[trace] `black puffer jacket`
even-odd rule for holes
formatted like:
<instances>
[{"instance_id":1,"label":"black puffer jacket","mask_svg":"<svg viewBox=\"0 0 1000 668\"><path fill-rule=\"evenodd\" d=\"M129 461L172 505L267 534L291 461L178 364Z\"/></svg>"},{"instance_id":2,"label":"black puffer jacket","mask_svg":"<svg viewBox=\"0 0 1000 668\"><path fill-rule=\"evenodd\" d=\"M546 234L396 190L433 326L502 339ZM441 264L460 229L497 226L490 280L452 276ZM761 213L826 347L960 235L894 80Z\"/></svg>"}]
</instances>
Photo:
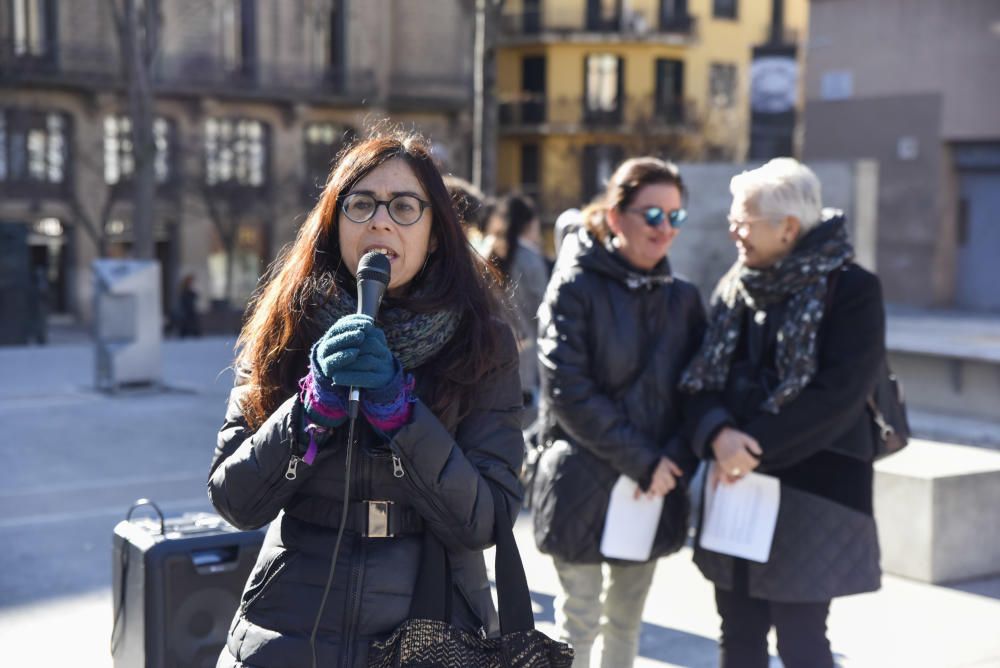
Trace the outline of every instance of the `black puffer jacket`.
<instances>
[{"instance_id":1,"label":"black puffer jacket","mask_svg":"<svg viewBox=\"0 0 1000 668\"><path fill-rule=\"evenodd\" d=\"M296 397L289 398L254 433L249 429L240 408L241 387L234 388L208 480L209 496L220 514L236 526L248 529L271 523L260 556L248 582L219 665L276 668L312 665L309 640L328 575L339 521L344 482L347 425L332 433L312 466L297 461L293 480L286 477L294 453L300 457L306 449L296 435L302 406ZM494 543L493 485L504 492L511 515L516 517L522 493L517 476L523 454L520 420L521 396L516 345L508 327L504 326L502 364L480 384L471 412L460 421L438 418L418 399L411 423L401 428L389 443L378 436L361 416L358 421L360 447L353 455L350 500L392 500L393 510L418 515L417 522L435 534L448 549L453 579L453 624L468 630L495 633L498 629L482 552ZM369 641L386 636L407 617L419 562L422 534L416 533L388 538L368 538L346 530L316 644L318 665L330 667L365 666ZM434 379L421 376L417 369L417 397Z\"/></svg>"},{"instance_id":2,"label":"black puffer jacket","mask_svg":"<svg viewBox=\"0 0 1000 668\"><path fill-rule=\"evenodd\" d=\"M831 295L817 334L817 371L807 386L775 415L764 411L759 407L777 381L775 356L776 340L788 303L782 302L758 313L746 312L724 392L714 394L719 405L704 415L700 433L709 434L720 421L733 425L757 439L763 452L757 472L777 477L781 483L781 498L770 558L766 563L750 562L696 547L694 560L704 575L719 587L763 599L788 602L827 601L835 597L876 590L880 585L879 548L873 512L873 464L875 426L865 404L885 355L885 315L879 279L856 264L850 264L831 277ZM708 438L692 440L696 453L707 460L713 457Z\"/></svg>"},{"instance_id":3,"label":"black puffer jacket","mask_svg":"<svg viewBox=\"0 0 1000 668\"><path fill-rule=\"evenodd\" d=\"M697 464L684 442L684 406L677 388L678 377L700 345L706 318L695 286L672 277L666 259L650 272L639 272L584 231L566 240L539 314L539 353L542 394L543 442L550 444L541 455L532 486L535 536L539 549L569 562L590 563L605 561L599 549L610 491L621 473L646 486L661 455L667 455L690 472ZM672 517L676 526L662 526L654 545L653 558L680 548L687 506L686 491L681 487L668 495L663 517Z\"/></svg>"}]
</instances>

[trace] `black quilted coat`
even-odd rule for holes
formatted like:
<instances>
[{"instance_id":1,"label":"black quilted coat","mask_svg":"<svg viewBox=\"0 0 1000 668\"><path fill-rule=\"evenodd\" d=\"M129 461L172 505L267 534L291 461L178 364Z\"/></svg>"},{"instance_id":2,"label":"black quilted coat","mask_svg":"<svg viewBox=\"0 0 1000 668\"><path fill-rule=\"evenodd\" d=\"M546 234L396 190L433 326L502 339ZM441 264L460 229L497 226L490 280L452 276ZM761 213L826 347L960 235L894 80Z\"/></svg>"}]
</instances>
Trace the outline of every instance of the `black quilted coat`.
<instances>
[{"instance_id":1,"label":"black quilted coat","mask_svg":"<svg viewBox=\"0 0 1000 668\"><path fill-rule=\"evenodd\" d=\"M704 311L695 286L671 276L666 259L650 272L639 272L583 231L566 240L539 313L542 441L548 444L539 460L532 486L535 539L540 550L576 564L606 561L599 550L610 491L621 473L646 486L657 463L664 453L689 471L698 463L683 444L685 399L676 389L679 376L699 346L705 325ZM654 543L652 559L680 548L686 533L687 495L683 485L667 496L660 529Z\"/></svg>"},{"instance_id":2,"label":"black quilted coat","mask_svg":"<svg viewBox=\"0 0 1000 668\"><path fill-rule=\"evenodd\" d=\"M756 598L786 602L822 602L838 596L877 590L880 583L879 550L872 506L874 428L864 403L885 353L884 310L879 281L874 275L853 264L838 272L818 334L818 370L809 385L775 415L758 409L767 389L777 383L774 357L777 332L785 310L781 303L756 317L748 310L720 406L705 416L706 426L728 421L757 439L763 451L758 472L778 477L781 483L779 514L769 561L761 565L697 548L694 560L706 577L725 590L737 590ZM706 439L696 439L693 444L701 457L712 456ZM709 434L711 425L698 430Z\"/></svg>"},{"instance_id":3,"label":"black quilted coat","mask_svg":"<svg viewBox=\"0 0 1000 668\"><path fill-rule=\"evenodd\" d=\"M328 575L339 520L345 469L346 426L332 433L311 467L300 461L291 480L286 477L292 456L304 454L305 446L296 436L301 407L297 397L288 398L255 433L249 429L240 409L241 386L234 388L208 480L209 496L219 513L238 528L251 529L271 523L256 565L248 581L219 666L282 668L311 665L309 639ZM490 487L500 488L512 516L516 516L522 494L517 475L524 454L520 425L521 394L516 346L508 327L504 326L502 364L480 384L470 413L460 421L438 418L418 399L412 419L390 442L378 437L361 416L358 421L360 449L354 453L350 498L354 500L390 500L397 508L418 514L424 529L433 531L448 550L453 580L452 623L463 629L491 634L499 631L482 552L494 542L494 499ZM420 556L421 538L419 532L390 538L368 538L346 530L316 644L319 665L327 668L365 666L369 641L385 637L408 616ZM417 397L434 381L415 372Z\"/></svg>"}]
</instances>

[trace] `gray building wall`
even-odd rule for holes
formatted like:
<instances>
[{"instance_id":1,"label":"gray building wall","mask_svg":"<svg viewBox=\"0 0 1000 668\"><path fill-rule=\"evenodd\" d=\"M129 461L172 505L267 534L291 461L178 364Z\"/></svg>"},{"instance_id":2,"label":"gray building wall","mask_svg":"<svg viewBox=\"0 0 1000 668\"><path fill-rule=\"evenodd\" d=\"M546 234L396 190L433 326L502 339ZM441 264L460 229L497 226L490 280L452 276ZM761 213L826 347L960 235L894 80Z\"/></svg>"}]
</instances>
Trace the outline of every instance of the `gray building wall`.
<instances>
[{"instance_id":1,"label":"gray building wall","mask_svg":"<svg viewBox=\"0 0 1000 668\"><path fill-rule=\"evenodd\" d=\"M951 278L954 272L953 205L941 186L945 160L944 147L939 137L942 97L936 93L833 101L807 101L804 158L807 162L818 159L851 160L861 157L876 160L880 166L878 205L877 263L881 270L887 299L916 305L929 306L946 302L951 290ZM916 139L918 153L912 159L901 159L897 145L906 138Z\"/></svg>"},{"instance_id":2,"label":"gray building wall","mask_svg":"<svg viewBox=\"0 0 1000 668\"><path fill-rule=\"evenodd\" d=\"M949 307L955 303L958 195L950 142L1000 138L1000 88L997 84L1000 67L1000 3L995 0L842 0L812 3L810 14L810 35L806 60L803 158L807 161L873 159L879 162L877 255L887 300L919 306Z\"/></svg>"},{"instance_id":3,"label":"gray building wall","mask_svg":"<svg viewBox=\"0 0 1000 668\"><path fill-rule=\"evenodd\" d=\"M1000 36L996 31L1000 16L1000 2L992 0L815 0L810 5L810 23L805 82L806 100L821 99L823 75L833 70L849 70L853 76L853 95L858 98L937 93L942 96L940 135L947 140L976 139L1000 136L1000 86L998 82L1000 62Z\"/></svg>"},{"instance_id":4,"label":"gray building wall","mask_svg":"<svg viewBox=\"0 0 1000 668\"><path fill-rule=\"evenodd\" d=\"M305 130L307 123L321 121L362 130L382 118L425 133L438 143L445 168L467 177L471 134L471 68L472 14L462 0L425 0L415 3L392 0L347 1L344 55L352 83L365 82L365 94L317 95L326 74L327 33L316 26L329 19L331 0L259 0L255 3L257 77L246 84L228 79L223 69L221 3L217 0L169 0L163 4L159 74L164 83L156 89L155 113L176 123L175 166L180 167L183 185L178 195L155 203L155 239L170 244L172 257L165 295L182 275L195 274L204 310L213 294L209 265L222 243L203 192L205 120L212 117L249 118L265 122L269 130L269 191L259 204L226 221L254 231L261 240L261 267L292 239L312 204L303 197L303 187L310 179L305 162ZM100 215L109 190L103 178L103 123L107 115L127 112L127 101L114 77L120 72L117 39L109 4L104 0L77 0L59 5L55 75L21 83L16 59L0 62L0 107L65 112L72 126L69 172L72 196L35 198L13 196L0 199L0 218L30 225L45 217L59 218L66 232L59 241L71 259L67 280L70 312L88 321L93 300L89 265L100 253L81 216L100 228L107 221L130 221L132 205L127 196L112 207L105 221ZM0 42L11 39L10 2L0 2ZM398 82L415 81L409 94L400 94ZM129 242L130 231L113 237L112 242ZM81 69L96 76L78 77Z\"/></svg>"},{"instance_id":5,"label":"gray building wall","mask_svg":"<svg viewBox=\"0 0 1000 668\"><path fill-rule=\"evenodd\" d=\"M679 167L688 191L685 206L690 215L670 249L669 256L674 273L697 285L706 303L719 279L738 258L735 246L729 237L727 218L731 202L729 183L732 177L745 170L756 168L761 164L681 163ZM854 244L859 264L874 271L871 227L875 224L872 215L873 203L865 200L874 196L877 173L869 163L831 162L819 162L808 164L820 180L824 206L843 210L847 217L851 239Z\"/></svg>"}]
</instances>

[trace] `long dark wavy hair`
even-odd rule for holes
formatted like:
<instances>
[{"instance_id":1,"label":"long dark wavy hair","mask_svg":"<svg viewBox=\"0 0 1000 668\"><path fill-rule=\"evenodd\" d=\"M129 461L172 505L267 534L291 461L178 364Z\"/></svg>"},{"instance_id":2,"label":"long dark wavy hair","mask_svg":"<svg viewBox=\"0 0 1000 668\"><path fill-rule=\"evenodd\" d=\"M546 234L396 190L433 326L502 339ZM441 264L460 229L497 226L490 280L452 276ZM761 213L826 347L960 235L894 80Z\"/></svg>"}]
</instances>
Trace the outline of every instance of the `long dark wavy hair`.
<instances>
[{"instance_id":1,"label":"long dark wavy hair","mask_svg":"<svg viewBox=\"0 0 1000 668\"><path fill-rule=\"evenodd\" d=\"M406 161L428 194L433 215L431 252L423 269L412 281L405 297L386 297L382 309L398 305L419 314L451 308L462 315L459 328L445 348L421 367L434 379L432 395L421 397L439 417L452 405L458 405L458 418L467 413L473 386L498 365L501 341L494 320L499 319L498 276L472 249L463 232L442 177L431 156L428 142L413 132L381 130L343 150L330 175L319 200L298 231L296 238L272 263L247 308L245 323L237 341L236 368L250 387L242 406L244 416L255 429L285 400L297 391L297 381L306 373L310 346L323 333L312 316L326 299L335 299L339 290L355 291L354 279L342 263L337 224L341 201L364 176L395 157Z\"/></svg>"}]
</instances>

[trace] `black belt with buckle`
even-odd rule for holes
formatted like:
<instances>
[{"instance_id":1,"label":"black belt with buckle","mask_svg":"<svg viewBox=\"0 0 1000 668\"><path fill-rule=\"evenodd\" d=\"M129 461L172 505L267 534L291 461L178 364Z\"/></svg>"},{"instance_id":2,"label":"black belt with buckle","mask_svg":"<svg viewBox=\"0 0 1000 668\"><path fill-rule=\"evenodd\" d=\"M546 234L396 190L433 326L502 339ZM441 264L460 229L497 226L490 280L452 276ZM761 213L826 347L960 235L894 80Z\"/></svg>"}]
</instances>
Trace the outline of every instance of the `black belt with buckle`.
<instances>
[{"instance_id":1,"label":"black belt with buckle","mask_svg":"<svg viewBox=\"0 0 1000 668\"><path fill-rule=\"evenodd\" d=\"M370 538L385 538L422 532L424 528L423 520L412 506L403 506L390 501L371 500L350 502L348 506L346 529ZM334 520L333 528L339 528L342 511L340 504L330 504L338 506L332 516Z\"/></svg>"},{"instance_id":2,"label":"black belt with buckle","mask_svg":"<svg viewBox=\"0 0 1000 668\"><path fill-rule=\"evenodd\" d=\"M379 538L421 533L424 529L424 521L414 508L409 505L380 500L349 502L345 530L354 532L366 537ZM315 497L306 497L293 500L286 509L286 513L294 518L334 529L339 528L343 511L342 504L334 500Z\"/></svg>"}]
</instances>

